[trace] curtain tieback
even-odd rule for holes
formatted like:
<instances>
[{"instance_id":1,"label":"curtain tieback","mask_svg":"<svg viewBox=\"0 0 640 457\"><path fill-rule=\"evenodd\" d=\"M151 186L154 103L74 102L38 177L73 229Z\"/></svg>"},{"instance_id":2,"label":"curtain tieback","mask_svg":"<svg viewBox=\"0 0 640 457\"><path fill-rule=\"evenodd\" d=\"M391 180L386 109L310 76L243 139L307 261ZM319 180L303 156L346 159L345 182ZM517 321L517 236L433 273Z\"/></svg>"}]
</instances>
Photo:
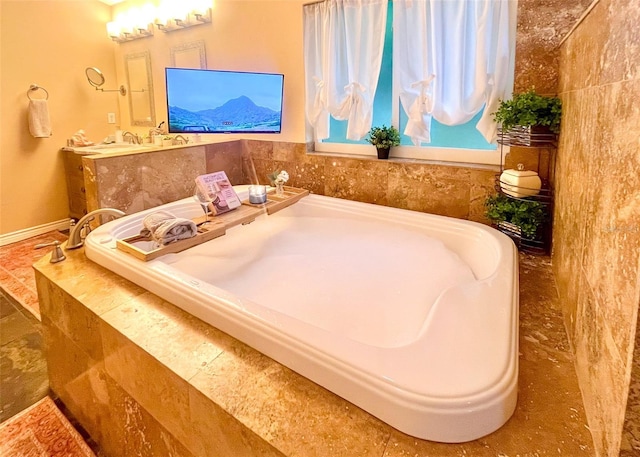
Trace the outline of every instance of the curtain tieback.
<instances>
[{"instance_id":1,"label":"curtain tieback","mask_svg":"<svg viewBox=\"0 0 640 457\"><path fill-rule=\"evenodd\" d=\"M366 89L363 85L357 82L352 82L345 86L344 89L350 100L352 105L356 105L360 103L363 99L363 95Z\"/></svg>"},{"instance_id":2,"label":"curtain tieback","mask_svg":"<svg viewBox=\"0 0 640 457\"><path fill-rule=\"evenodd\" d=\"M435 78L435 74L431 74L427 79L415 82L411 84L411 88L420 88L420 94L416 102L420 113L428 113L432 111L433 105L433 101L431 91L431 85Z\"/></svg>"}]
</instances>

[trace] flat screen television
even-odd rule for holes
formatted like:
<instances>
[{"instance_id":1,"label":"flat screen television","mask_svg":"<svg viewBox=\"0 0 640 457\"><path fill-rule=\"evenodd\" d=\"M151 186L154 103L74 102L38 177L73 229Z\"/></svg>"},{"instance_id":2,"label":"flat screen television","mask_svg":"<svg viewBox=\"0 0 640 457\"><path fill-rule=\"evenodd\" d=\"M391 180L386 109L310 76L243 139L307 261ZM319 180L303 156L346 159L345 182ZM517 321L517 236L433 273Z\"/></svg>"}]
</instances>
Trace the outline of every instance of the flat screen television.
<instances>
[{"instance_id":1,"label":"flat screen television","mask_svg":"<svg viewBox=\"0 0 640 457\"><path fill-rule=\"evenodd\" d=\"M176 68L165 68L168 121L169 133L280 133L282 120L283 81L285 75L279 74Z\"/></svg>"}]
</instances>

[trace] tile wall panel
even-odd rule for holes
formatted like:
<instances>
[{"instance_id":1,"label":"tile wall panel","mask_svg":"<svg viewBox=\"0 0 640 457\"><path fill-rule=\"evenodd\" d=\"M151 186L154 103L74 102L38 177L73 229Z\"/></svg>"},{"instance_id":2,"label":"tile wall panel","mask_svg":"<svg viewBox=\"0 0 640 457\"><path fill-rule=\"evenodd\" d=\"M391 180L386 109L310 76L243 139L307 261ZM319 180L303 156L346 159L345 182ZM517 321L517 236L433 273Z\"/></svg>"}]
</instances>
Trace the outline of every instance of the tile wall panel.
<instances>
[{"instance_id":1,"label":"tile wall panel","mask_svg":"<svg viewBox=\"0 0 640 457\"><path fill-rule=\"evenodd\" d=\"M560 94L563 101L563 119L556 172L556 196L553 263L571 342L576 354L576 366L597 456L617 456L624 442L627 447L633 440L627 434L640 425L639 407L627 404L627 399L638 399L638 379L633 379L631 370L637 330L636 326L640 293L640 116L640 108L637 101L640 97L640 32L637 25L640 18L640 0L617 1L601 0L561 47Z\"/></svg>"}]
</instances>

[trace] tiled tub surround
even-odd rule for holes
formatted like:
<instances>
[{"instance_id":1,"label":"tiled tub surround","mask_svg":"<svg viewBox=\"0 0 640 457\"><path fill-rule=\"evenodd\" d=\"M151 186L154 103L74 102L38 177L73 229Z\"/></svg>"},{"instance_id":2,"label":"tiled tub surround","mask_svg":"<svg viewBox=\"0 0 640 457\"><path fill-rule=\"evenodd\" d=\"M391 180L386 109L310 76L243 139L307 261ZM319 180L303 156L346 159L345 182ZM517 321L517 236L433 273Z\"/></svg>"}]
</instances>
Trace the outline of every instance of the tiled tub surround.
<instances>
[{"instance_id":1,"label":"tiled tub surround","mask_svg":"<svg viewBox=\"0 0 640 457\"><path fill-rule=\"evenodd\" d=\"M231 337L189 315L151 293L87 260L82 249L68 252L66 261L54 265L43 260L35 264L51 387L109 456L138 455L211 456L342 456L365 455L385 457L417 456L444 456L549 455L592 456L591 441L587 428L548 261L543 258L520 256L520 375L518 404L514 415L499 431L478 440L461 444L442 444L411 438L383 423L358 408Z\"/></svg>"},{"instance_id":2,"label":"tiled tub surround","mask_svg":"<svg viewBox=\"0 0 640 457\"><path fill-rule=\"evenodd\" d=\"M493 192L493 180L498 167L441 164L397 159L386 161L368 158L308 153L306 144L250 140L238 140L227 142L134 153L91 156L83 157L88 211L103 207L115 207L129 214L192 195L194 176L224 169L233 184L254 183L268 183L267 175L278 169L288 170L290 177L289 185L309 189L312 193L484 222L484 202L488 194Z\"/></svg>"},{"instance_id":3,"label":"tiled tub surround","mask_svg":"<svg viewBox=\"0 0 640 457\"><path fill-rule=\"evenodd\" d=\"M640 0L600 0L561 47L560 85L559 92L563 102L563 120L557 159L553 265L570 340L576 355L576 366L597 456L617 456L620 450L636 455L640 450L640 387L639 370L633 370L634 346L638 340L637 316L640 299L640 114L638 102L640 98Z\"/></svg>"}]
</instances>

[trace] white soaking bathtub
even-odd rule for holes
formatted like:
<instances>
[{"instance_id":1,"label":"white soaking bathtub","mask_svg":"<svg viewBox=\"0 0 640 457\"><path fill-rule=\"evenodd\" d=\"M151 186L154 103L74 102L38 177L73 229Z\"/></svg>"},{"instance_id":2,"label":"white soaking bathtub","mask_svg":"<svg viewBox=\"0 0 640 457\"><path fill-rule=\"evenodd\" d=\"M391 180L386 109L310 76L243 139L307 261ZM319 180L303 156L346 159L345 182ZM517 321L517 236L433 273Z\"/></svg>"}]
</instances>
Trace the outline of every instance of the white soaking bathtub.
<instances>
[{"instance_id":1,"label":"white soaking bathtub","mask_svg":"<svg viewBox=\"0 0 640 457\"><path fill-rule=\"evenodd\" d=\"M145 262L115 248L115 240L138 234L144 215L162 209L189 218L201 215L201 207L190 198L114 220L91 232L85 243L88 258L141 286L251 346L360 407L399 430L418 438L444 442L463 442L479 438L500 428L514 412L517 396L518 362L518 283L517 252L510 238L489 227L468 221L314 195L310 195L291 206L272 215L263 214L250 224L233 227L223 236L187 250Z\"/></svg>"}]
</instances>

